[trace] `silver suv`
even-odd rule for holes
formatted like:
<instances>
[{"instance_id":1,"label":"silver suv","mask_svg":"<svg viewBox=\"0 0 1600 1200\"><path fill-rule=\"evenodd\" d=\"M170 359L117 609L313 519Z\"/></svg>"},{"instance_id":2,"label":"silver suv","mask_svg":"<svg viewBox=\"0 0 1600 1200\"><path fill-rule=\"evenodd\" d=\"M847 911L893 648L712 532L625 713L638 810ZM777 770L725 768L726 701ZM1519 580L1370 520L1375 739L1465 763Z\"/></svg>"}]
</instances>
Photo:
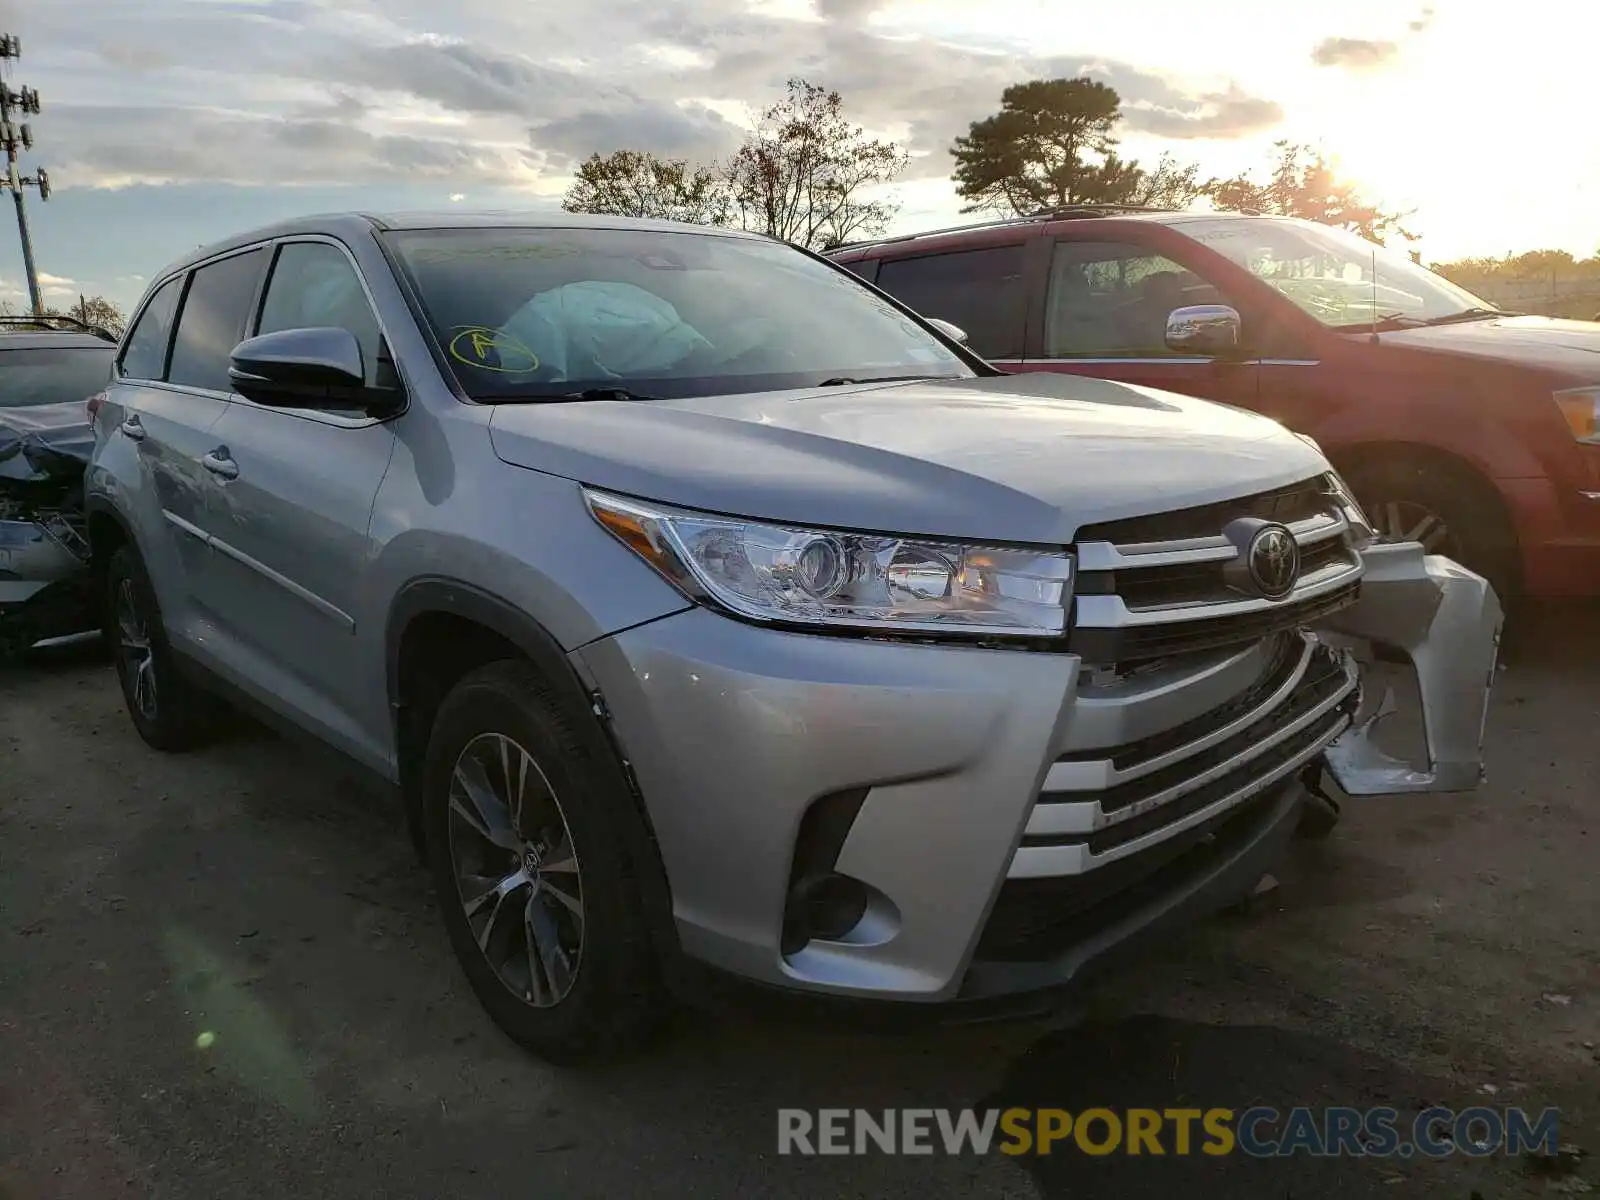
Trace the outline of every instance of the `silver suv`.
<instances>
[{"instance_id":1,"label":"silver suv","mask_svg":"<svg viewBox=\"0 0 1600 1200\"><path fill-rule=\"evenodd\" d=\"M87 505L123 692L139 733L160 750L194 745L225 696L339 751L396 790L432 872L450 938L478 998L506 1032L553 1061L574 1061L632 1044L652 1027L669 992L696 997L728 978L821 997L981 1004L1046 998L1090 960L1143 931L1246 895L1300 821L1329 812L1318 782L1325 762L1348 793L1474 788L1501 611L1483 580L1410 544L1379 544L1316 446L1263 417L1098 379L1000 374L962 348L958 331L923 320L841 268L783 243L734 232L587 217L346 217L281 224L206 250L162 273L139 306L98 418ZM1417 664L1430 761L1409 766L1377 749L1358 681L1374 640Z\"/></svg>"}]
</instances>

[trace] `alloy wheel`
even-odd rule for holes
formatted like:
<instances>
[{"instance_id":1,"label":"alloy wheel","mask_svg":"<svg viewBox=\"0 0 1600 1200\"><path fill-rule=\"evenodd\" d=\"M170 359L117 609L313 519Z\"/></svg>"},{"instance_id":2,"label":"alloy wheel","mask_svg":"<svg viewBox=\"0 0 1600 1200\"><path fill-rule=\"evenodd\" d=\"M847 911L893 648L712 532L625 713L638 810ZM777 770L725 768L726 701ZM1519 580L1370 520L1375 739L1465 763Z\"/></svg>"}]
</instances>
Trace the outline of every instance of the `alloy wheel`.
<instances>
[{"instance_id":1,"label":"alloy wheel","mask_svg":"<svg viewBox=\"0 0 1600 1200\"><path fill-rule=\"evenodd\" d=\"M539 1008L555 1007L570 993L580 971L584 941L584 908L581 871L566 819L551 783L528 751L507 735L492 733L476 736L459 754L450 779L448 824L450 859L464 913L481 952L501 983L526 1003Z\"/></svg>"},{"instance_id":2,"label":"alloy wheel","mask_svg":"<svg viewBox=\"0 0 1600 1200\"><path fill-rule=\"evenodd\" d=\"M158 700L154 653L148 622L140 610L132 579L125 577L118 582L115 615L117 631L117 666L125 681L130 702L140 716L148 720L155 720Z\"/></svg>"},{"instance_id":3,"label":"alloy wheel","mask_svg":"<svg viewBox=\"0 0 1600 1200\"><path fill-rule=\"evenodd\" d=\"M1442 516L1423 505L1409 501L1388 500L1377 503L1367 510L1368 518L1375 524L1377 533L1386 541L1397 542L1415 541L1421 543L1425 552L1459 558L1461 549L1458 538Z\"/></svg>"}]
</instances>

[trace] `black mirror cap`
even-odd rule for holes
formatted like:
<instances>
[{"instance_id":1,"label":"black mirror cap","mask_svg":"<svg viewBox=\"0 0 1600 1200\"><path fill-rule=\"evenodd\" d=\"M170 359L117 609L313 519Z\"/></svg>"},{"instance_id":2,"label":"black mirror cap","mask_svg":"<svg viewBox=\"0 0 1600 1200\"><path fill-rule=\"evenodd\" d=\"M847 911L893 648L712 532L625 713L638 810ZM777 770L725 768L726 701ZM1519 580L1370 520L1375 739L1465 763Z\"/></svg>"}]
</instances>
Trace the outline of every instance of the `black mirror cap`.
<instances>
[{"instance_id":1,"label":"black mirror cap","mask_svg":"<svg viewBox=\"0 0 1600 1200\"><path fill-rule=\"evenodd\" d=\"M394 389L371 388L366 384L364 356L359 342L348 330L337 327L314 327L284 330L261 335L242 341L232 352L229 376L232 387L246 398L265 405L322 409L394 409L399 395Z\"/></svg>"}]
</instances>

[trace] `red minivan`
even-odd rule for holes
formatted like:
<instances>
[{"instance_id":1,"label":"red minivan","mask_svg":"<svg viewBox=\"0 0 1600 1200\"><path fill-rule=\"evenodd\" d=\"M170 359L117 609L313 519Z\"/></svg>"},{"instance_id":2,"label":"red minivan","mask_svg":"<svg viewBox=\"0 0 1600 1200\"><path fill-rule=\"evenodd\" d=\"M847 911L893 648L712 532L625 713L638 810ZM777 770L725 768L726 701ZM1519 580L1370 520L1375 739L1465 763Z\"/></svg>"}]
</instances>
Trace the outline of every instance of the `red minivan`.
<instances>
[{"instance_id":1,"label":"red minivan","mask_svg":"<svg viewBox=\"0 0 1600 1200\"><path fill-rule=\"evenodd\" d=\"M1507 314L1405 258L1343 231L1291 218L1235 214L1084 209L852 245L831 252L834 260L920 313L960 327L970 347L1005 369L1086 374L1184 393L1260 411L1317 440L1385 534L1417 540L1488 575L1503 596L1600 597L1600 324Z\"/></svg>"}]
</instances>

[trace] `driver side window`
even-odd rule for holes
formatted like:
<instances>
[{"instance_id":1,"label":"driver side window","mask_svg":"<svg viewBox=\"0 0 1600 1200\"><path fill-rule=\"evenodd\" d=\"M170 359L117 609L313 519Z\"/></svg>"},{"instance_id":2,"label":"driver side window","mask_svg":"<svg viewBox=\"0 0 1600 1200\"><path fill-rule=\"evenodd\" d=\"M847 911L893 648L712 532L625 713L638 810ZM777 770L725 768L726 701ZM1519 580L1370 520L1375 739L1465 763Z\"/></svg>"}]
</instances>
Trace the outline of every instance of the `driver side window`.
<instances>
[{"instance_id":1,"label":"driver side window","mask_svg":"<svg viewBox=\"0 0 1600 1200\"><path fill-rule=\"evenodd\" d=\"M1051 358L1162 358L1175 356L1165 342L1167 319L1173 309L1190 305L1228 303L1217 289L1186 268L1142 246L1104 242L1059 241L1054 248L1046 303L1045 356Z\"/></svg>"},{"instance_id":2,"label":"driver side window","mask_svg":"<svg viewBox=\"0 0 1600 1200\"><path fill-rule=\"evenodd\" d=\"M348 329L360 346L367 385L376 387L382 340L380 328L359 278L345 254L335 246L319 242L288 243L281 247L267 287L257 333L264 334L299 328L331 327Z\"/></svg>"}]
</instances>

